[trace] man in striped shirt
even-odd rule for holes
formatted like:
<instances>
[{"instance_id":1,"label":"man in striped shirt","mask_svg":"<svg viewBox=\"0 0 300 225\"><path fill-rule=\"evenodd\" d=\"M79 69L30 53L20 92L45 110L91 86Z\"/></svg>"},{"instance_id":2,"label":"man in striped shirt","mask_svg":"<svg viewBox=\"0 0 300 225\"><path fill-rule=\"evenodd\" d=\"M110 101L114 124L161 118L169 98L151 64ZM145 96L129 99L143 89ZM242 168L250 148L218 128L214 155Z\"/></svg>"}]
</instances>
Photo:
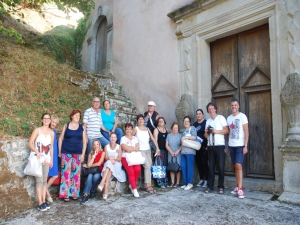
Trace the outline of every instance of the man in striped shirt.
<instances>
[{"instance_id":1,"label":"man in striped shirt","mask_svg":"<svg viewBox=\"0 0 300 225\"><path fill-rule=\"evenodd\" d=\"M94 139L98 139L100 141L102 148L103 148L110 143L109 142L105 137L104 138L100 131L103 124L102 123L100 107L100 100L98 97L94 97L92 104L92 107L86 110L83 117L83 125L87 134L88 140L88 144L86 154L87 156L90 152L92 147L92 144Z\"/></svg>"}]
</instances>

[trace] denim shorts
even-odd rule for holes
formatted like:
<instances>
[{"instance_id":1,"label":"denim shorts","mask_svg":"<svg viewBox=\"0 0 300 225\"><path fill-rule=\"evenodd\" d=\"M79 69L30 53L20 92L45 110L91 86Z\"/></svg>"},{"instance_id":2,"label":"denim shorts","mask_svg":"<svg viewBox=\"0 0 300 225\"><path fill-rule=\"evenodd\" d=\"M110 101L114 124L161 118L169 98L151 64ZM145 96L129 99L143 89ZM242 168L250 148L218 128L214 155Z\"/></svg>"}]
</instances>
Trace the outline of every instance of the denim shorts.
<instances>
[{"instance_id":1,"label":"denim shorts","mask_svg":"<svg viewBox=\"0 0 300 225\"><path fill-rule=\"evenodd\" d=\"M243 164L244 159L243 150L243 146L234 147L230 147L229 145L230 153L230 155L232 163L233 164L237 164L235 163L242 164Z\"/></svg>"}]
</instances>

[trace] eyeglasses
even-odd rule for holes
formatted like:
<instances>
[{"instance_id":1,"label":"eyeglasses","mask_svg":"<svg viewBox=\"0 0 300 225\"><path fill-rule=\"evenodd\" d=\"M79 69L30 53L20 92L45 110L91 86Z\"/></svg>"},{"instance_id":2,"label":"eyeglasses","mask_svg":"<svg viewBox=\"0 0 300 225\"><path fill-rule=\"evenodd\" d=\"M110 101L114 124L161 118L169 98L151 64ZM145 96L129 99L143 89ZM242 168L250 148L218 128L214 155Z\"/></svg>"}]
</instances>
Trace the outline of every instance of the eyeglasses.
<instances>
[{"instance_id":1,"label":"eyeglasses","mask_svg":"<svg viewBox=\"0 0 300 225\"><path fill-rule=\"evenodd\" d=\"M164 120L160 120L157 122L164 122Z\"/></svg>"},{"instance_id":2,"label":"eyeglasses","mask_svg":"<svg viewBox=\"0 0 300 225\"><path fill-rule=\"evenodd\" d=\"M94 101L92 102L99 103L100 103L100 101Z\"/></svg>"}]
</instances>

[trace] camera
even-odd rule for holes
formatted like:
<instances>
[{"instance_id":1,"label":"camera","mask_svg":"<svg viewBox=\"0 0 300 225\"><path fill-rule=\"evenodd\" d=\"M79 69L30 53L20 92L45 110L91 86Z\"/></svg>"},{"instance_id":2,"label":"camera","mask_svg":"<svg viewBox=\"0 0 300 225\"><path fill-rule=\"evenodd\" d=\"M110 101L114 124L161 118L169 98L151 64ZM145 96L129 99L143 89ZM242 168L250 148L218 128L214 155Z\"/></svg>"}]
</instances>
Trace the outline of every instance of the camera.
<instances>
[{"instance_id":1,"label":"camera","mask_svg":"<svg viewBox=\"0 0 300 225\"><path fill-rule=\"evenodd\" d=\"M207 129L207 133L210 135L212 132L213 127L209 125L208 125Z\"/></svg>"}]
</instances>

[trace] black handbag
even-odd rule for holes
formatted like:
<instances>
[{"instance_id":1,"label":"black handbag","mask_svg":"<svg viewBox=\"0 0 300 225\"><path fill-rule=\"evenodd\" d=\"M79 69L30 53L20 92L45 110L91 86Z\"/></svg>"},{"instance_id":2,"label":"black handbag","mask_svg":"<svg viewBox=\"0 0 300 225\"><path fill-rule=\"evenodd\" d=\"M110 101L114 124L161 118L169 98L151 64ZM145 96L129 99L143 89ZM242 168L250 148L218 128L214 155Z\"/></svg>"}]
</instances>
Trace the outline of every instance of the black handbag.
<instances>
[{"instance_id":1,"label":"black handbag","mask_svg":"<svg viewBox=\"0 0 300 225\"><path fill-rule=\"evenodd\" d=\"M177 158L176 157L172 157L171 162L168 163L167 169L168 171L177 173L180 169L180 166L177 162ZM173 162L173 158L175 158L176 160L176 162Z\"/></svg>"},{"instance_id":2,"label":"black handbag","mask_svg":"<svg viewBox=\"0 0 300 225\"><path fill-rule=\"evenodd\" d=\"M102 173L101 172L99 168L99 166L95 166L93 167L87 167L89 168L83 167L81 169L81 176L88 176L90 174Z\"/></svg>"}]
</instances>

